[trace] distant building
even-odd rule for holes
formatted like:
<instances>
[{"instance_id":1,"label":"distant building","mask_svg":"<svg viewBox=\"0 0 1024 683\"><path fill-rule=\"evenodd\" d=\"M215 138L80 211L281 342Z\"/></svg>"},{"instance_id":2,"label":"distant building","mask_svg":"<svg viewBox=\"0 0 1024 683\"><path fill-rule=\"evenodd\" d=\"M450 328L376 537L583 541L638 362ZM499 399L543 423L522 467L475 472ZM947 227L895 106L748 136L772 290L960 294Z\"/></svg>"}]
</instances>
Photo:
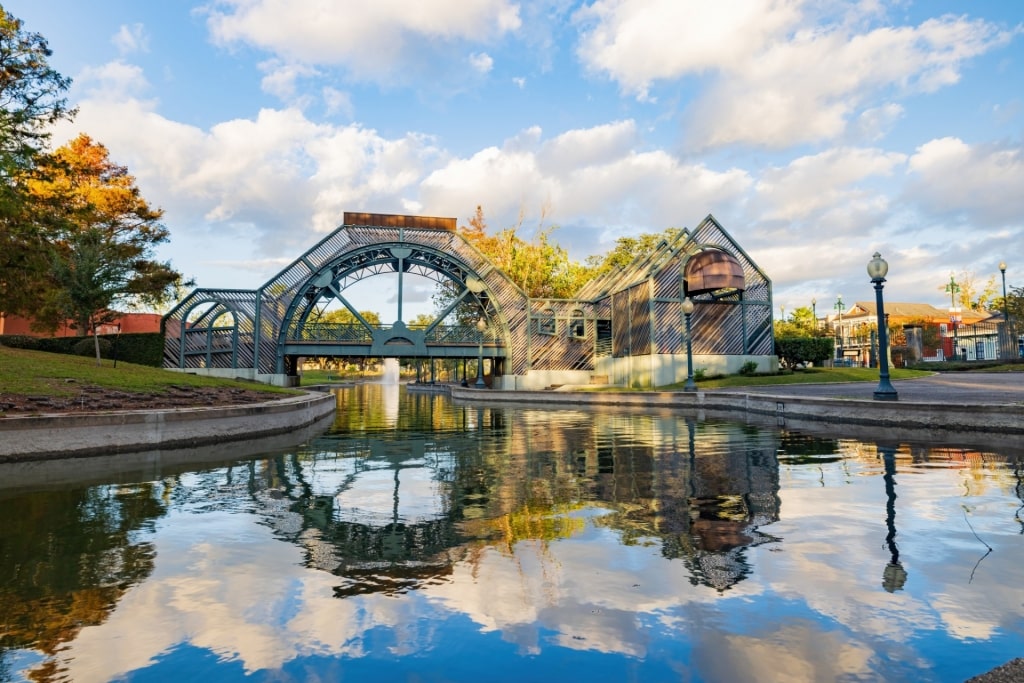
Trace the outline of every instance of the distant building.
<instances>
[{"instance_id":1,"label":"distant building","mask_svg":"<svg viewBox=\"0 0 1024 683\"><path fill-rule=\"evenodd\" d=\"M894 356L900 356L900 350L906 343L906 327L917 327L921 329L923 360L941 361L956 358L967 360L992 360L1000 357L999 328L1002 322L1001 315L993 315L985 311L938 308L929 304L896 302L885 302L884 307L888 324L890 344ZM875 301L858 301L841 315L829 314L825 319L826 328L832 330L836 340L835 362L852 365L869 365L873 362L872 347L874 340L873 333L877 331L877 310ZM902 358L894 358L900 366Z\"/></svg>"},{"instance_id":2,"label":"distant building","mask_svg":"<svg viewBox=\"0 0 1024 683\"><path fill-rule=\"evenodd\" d=\"M120 333L124 334L141 333L160 333L161 315L156 313L125 313L112 322L98 326L98 334L103 335ZM71 321L67 321L52 332L41 332L32 329L32 320L21 316L5 315L0 315L0 335L15 335L35 337L69 337L78 336L79 331L72 325Z\"/></svg>"}]
</instances>

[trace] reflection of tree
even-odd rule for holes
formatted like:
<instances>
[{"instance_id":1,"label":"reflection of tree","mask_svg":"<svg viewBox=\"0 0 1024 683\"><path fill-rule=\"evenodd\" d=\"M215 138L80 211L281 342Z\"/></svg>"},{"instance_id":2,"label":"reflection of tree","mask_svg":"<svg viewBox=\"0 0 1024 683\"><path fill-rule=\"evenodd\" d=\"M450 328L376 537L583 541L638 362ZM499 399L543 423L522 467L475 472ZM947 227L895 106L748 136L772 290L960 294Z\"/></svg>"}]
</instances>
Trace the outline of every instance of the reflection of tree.
<instances>
[{"instance_id":1,"label":"reflection of tree","mask_svg":"<svg viewBox=\"0 0 1024 683\"><path fill-rule=\"evenodd\" d=\"M0 500L0 581L0 660L7 649L35 649L51 658L30 673L33 680L46 681L63 677L54 655L84 627L102 623L125 592L153 572L154 550L151 544L139 541L135 533L165 513L165 507L154 493L154 484L142 484L130 487L109 486L35 493Z\"/></svg>"}]
</instances>

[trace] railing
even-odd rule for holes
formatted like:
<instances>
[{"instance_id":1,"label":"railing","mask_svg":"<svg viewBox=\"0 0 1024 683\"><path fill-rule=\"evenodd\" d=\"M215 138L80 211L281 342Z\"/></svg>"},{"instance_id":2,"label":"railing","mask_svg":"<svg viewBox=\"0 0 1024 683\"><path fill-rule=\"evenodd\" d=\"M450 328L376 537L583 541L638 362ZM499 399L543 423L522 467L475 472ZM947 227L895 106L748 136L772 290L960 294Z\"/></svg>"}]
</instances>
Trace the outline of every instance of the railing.
<instances>
[{"instance_id":1,"label":"railing","mask_svg":"<svg viewBox=\"0 0 1024 683\"><path fill-rule=\"evenodd\" d=\"M385 331L394 329L394 325L375 325L371 330L359 323L308 323L304 326L292 325L288 331L287 338L288 342L320 342L348 344L369 344L373 342L373 331ZM490 346L502 346L501 340L489 332L481 333L475 326L437 325L426 335L425 343L432 344L471 345L481 343ZM409 326L408 330L414 334L422 334L427 326Z\"/></svg>"}]
</instances>

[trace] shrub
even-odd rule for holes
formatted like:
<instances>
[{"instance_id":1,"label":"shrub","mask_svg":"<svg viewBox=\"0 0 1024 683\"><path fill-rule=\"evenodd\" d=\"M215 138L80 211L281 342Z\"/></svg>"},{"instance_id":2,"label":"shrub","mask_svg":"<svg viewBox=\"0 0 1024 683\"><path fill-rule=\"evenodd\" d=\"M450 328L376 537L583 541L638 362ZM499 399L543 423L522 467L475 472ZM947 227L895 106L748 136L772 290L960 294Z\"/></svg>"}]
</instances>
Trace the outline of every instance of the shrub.
<instances>
[{"instance_id":1,"label":"shrub","mask_svg":"<svg viewBox=\"0 0 1024 683\"><path fill-rule=\"evenodd\" d=\"M739 370L739 374L744 376L748 376L753 375L757 372L758 366L757 362L752 360L744 363Z\"/></svg>"},{"instance_id":2,"label":"shrub","mask_svg":"<svg viewBox=\"0 0 1024 683\"><path fill-rule=\"evenodd\" d=\"M775 337L775 351L781 363L787 368L791 368L801 363L811 362L817 365L832 357L834 350L834 339L830 337Z\"/></svg>"},{"instance_id":3,"label":"shrub","mask_svg":"<svg viewBox=\"0 0 1024 683\"><path fill-rule=\"evenodd\" d=\"M92 337L80 338L73 346L71 350L74 355L89 357L94 357L96 352L96 343ZM109 357L109 353L112 346L107 339L102 338L98 341L101 357Z\"/></svg>"}]
</instances>

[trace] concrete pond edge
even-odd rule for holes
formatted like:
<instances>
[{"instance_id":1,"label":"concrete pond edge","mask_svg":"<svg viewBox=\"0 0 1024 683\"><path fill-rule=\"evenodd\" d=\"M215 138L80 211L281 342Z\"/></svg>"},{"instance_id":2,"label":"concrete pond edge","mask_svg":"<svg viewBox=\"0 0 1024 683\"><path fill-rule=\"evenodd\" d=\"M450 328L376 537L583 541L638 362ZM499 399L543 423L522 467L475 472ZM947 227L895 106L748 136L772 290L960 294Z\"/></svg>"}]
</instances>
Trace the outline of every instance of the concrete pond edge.
<instances>
[{"instance_id":1,"label":"concrete pond edge","mask_svg":"<svg viewBox=\"0 0 1024 683\"><path fill-rule=\"evenodd\" d=\"M43 459L83 457L138 452L155 449L179 449L263 437L295 431L323 419L336 410L336 397L330 394L308 392L301 395L246 405L153 410L124 411L8 417L0 418L0 463Z\"/></svg>"}]
</instances>

